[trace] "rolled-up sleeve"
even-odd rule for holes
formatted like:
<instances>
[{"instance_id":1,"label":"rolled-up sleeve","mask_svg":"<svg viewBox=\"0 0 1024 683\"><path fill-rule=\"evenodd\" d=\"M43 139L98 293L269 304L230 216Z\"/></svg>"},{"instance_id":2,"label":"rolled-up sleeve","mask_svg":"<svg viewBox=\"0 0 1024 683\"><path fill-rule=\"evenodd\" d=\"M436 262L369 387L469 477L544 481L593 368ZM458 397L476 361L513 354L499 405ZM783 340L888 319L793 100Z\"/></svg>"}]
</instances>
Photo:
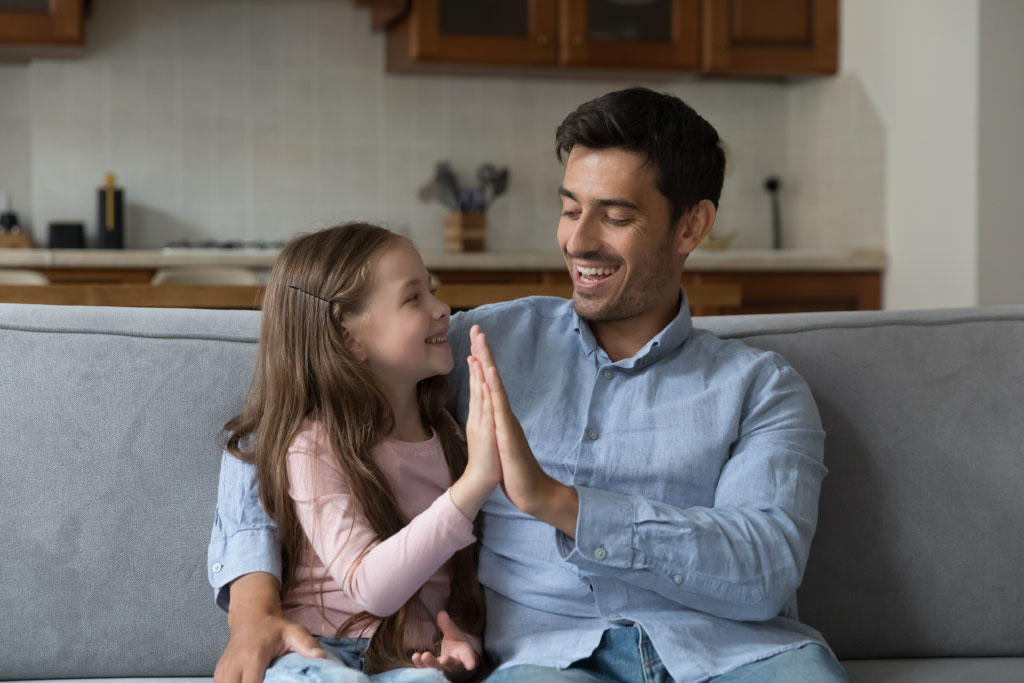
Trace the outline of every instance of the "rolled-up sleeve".
<instances>
[{"instance_id":1,"label":"rolled-up sleeve","mask_svg":"<svg viewBox=\"0 0 1024 683\"><path fill-rule=\"evenodd\" d=\"M217 506L208 551L208 580L213 588L217 605L227 611L229 603L231 582L243 575L258 572L273 574L280 582L282 574L281 557L278 530L263 508L260 500L255 468L224 451L221 462Z\"/></svg>"},{"instance_id":2,"label":"rolled-up sleeve","mask_svg":"<svg viewBox=\"0 0 1024 683\"><path fill-rule=\"evenodd\" d=\"M637 496L577 486L580 504L575 540L559 532L557 539L562 558L578 567L581 575L612 577L655 592L682 605L734 620L766 620L776 616L800 584L816 525L820 484L827 471L823 464L823 436L816 406L804 381L787 366L762 372L746 397L740 434L720 475L713 507L681 508Z\"/></svg>"}]
</instances>

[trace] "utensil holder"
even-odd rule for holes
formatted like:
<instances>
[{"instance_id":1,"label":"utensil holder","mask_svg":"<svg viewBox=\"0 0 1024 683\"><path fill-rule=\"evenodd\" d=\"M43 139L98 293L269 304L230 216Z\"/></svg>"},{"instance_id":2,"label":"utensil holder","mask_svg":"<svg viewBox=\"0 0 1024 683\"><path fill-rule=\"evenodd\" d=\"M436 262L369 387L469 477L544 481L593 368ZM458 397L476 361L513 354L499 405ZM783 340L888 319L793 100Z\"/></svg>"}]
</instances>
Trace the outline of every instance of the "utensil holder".
<instances>
[{"instance_id":1,"label":"utensil holder","mask_svg":"<svg viewBox=\"0 0 1024 683\"><path fill-rule=\"evenodd\" d=\"M486 213L482 212L463 213L459 212L447 212L443 218L445 250L455 252L464 252L483 251L485 247Z\"/></svg>"},{"instance_id":2,"label":"utensil holder","mask_svg":"<svg viewBox=\"0 0 1024 683\"><path fill-rule=\"evenodd\" d=\"M31 248L33 244L32 234L27 231L18 232L0 231L0 248Z\"/></svg>"}]
</instances>

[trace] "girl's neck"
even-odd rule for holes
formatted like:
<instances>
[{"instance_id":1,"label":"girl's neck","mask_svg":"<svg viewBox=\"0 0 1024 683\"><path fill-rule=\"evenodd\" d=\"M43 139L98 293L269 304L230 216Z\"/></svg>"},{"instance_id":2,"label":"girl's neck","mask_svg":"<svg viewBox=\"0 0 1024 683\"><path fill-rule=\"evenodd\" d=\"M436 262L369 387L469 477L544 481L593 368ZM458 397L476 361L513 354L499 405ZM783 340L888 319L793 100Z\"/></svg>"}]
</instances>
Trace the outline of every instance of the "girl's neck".
<instances>
[{"instance_id":1,"label":"girl's neck","mask_svg":"<svg viewBox=\"0 0 1024 683\"><path fill-rule=\"evenodd\" d=\"M400 392L387 391L386 394L394 415L394 428L388 437L401 441L412 442L426 441L432 437L432 430L423 423L418 404L415 387L413 389Z\"/></svg>"}]
</instances>

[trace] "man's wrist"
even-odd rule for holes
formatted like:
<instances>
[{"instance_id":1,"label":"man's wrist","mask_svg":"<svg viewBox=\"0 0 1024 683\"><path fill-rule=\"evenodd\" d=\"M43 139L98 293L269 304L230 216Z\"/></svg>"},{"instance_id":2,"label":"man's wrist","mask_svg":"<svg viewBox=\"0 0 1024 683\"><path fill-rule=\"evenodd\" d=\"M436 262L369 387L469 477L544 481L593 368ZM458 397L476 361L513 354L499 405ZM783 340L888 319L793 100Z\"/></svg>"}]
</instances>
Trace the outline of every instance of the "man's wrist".
<instances>
[{"instance_id":1,"label":"man's wrist","mask_svg":"<svg viewBox=\"0 0 1024 683\"><path fill-rule=\"evenodd\" d=\"M570 538L575 539L579 505L579 496L577 491L574 487L563 484L554 479L549 479L540 503L534 516L561 531Z\"/></svg>"}]
</instances>

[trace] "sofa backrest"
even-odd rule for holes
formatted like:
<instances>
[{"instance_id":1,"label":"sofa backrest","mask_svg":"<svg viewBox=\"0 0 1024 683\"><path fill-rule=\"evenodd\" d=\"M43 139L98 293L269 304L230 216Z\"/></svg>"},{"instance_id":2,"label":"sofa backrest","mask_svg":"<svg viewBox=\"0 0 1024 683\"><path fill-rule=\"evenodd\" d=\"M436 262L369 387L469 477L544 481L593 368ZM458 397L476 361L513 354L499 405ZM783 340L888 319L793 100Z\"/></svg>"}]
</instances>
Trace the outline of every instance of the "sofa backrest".
<instances>
[{"instance_id":1,"label":"sofa backrest","mask_svg":"<svg viewBox=\"0 0 1024 683\"><path fill-rule=\"evenodd\" d=\"M258 312L0 305L0 662L0 678L209 676L226 642L226 623L206 582L205 553L215 505L220 452L216 439L224 422L239 410L248 387L257 348ZM799 600L803 620L821 630L841 658L1024 654L1019 616L1024 610L1024 590L1016 576L1024 563L1024 536L1017 530L1024 518L1024 306L944 311L851 313L703 318L695 325L780 353L805 377L816 397L828 435L819 527Z\"/></svg>"}]
</instances>

